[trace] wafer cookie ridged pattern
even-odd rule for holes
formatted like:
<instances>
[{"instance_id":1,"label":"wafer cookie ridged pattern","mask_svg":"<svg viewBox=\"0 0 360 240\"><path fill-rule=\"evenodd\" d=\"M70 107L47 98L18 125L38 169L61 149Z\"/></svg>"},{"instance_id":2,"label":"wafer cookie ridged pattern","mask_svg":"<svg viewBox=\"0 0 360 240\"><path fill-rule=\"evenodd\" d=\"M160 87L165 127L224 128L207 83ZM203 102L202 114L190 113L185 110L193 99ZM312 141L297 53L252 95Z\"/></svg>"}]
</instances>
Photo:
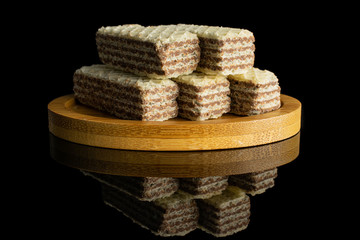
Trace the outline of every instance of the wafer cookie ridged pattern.
<instances>
[{"instance_id":1,"label":"wafer cookie ridged pattern","mask_svg":"<svg viewBox=\"0 0 360 240\"><path fill-rule=\"evenodd\" d=\"M172 79L179 85L179 96L177 100L179 108L179 116L185 118L192 120L201 121L209 119L215 119L230 111L230 98L228 95L230 94L229 83L225 77L220 75L215 76L213 75L206 75L203 73L196 73L198 72Z\"/></svg>"},{"instance_id":2,"label":"wafer cookie ridged pattern","mask_svg":"<svg viewBox=\"0 0 360 240\"><path fill-rule=\"evenodd\" d=\"M166 78L175 77L193 72L196 68L200 59L200 54L199 41L196 34L180 30L174 25L166 25L145 27L137 24L103 27L98 30L96 36L96 41L100 60L104 63L115 67L124 71L131 72L138 75L161 79Z\"/></svg>"},{"instance_id":3,"label":"wafer cookie ridged pattern","mask_svg":"<svg viewBox=\"0 0 360 240\"><path fill-rule=\"evenodd\" d=\"M178 88L177 84L170 80L156 80L145 77L141 77L130 73L126 73L105 65L94 65L83 67L77 70L74 75L74 85L73 89L75 94L75 98L81 103L86 105L108 113L122 119L150 121L163 121L177 116L178 109L176 99L178 95Z\"/></svg>"},{"instance_id":4,"label":"wafer cookie ridged pattern","mask_svg":"<svg viewBox=\"0 0 360 240\"><path fill-rule=\"evenodd\" d=\"M255 47L254 43L255 39L253 33L245 29L223 27L196 25L178 24L179 29L191 32L197 34L200 41L201 53L201 58L197 70L209 74L221 74L223 75L238 74L244 73L254 65L254 61L255 55L254 56Z\"/></svg>"},{"instance_id":5,"label":"wafer cookie ridged pattern","mask_svg":"<svg viewBox=\"0 0 360 240\"><path fill-rule=\"evenodd\" d=\"M231 113L239 115L255 115L264 113L272 111L277 109L281 107L280 94L280 88L277 77L271 72L266 70L261 70L257 68L253 68L243 74L235 75L229 75L227 78L230 83L231 95L230 93L231 101Z\"/></svg>"}]
</instances>

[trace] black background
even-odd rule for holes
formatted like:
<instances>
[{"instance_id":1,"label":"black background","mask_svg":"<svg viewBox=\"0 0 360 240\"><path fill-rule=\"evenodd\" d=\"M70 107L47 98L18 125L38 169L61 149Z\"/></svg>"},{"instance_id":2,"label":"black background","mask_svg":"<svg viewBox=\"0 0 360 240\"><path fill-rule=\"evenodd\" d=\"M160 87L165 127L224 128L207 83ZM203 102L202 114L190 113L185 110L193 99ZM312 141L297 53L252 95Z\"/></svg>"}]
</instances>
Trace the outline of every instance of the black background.
<instances>
[{"instance_id":1,"label":"black background","mask_svg":"<svg viewBox=\"0 0 360 240\"><path fill-rule=\"evenodd\" d=\"M296 98L302 102L302 120L300 154L295 161L279 168L279 176L276 180L275 187L260 195L251 198L251 220L247 229L228 238L232 239L264 236L286 238L316 236L323 236L343 228L344 219L343 214L344 210L336 203L342 199L339 189L336 173L329 173L327 166L331 165L328 154L335 150L322 141L327 130L326 126L322 125L320 115L328 110L322 102L320 92L323 85L322 73L333 66L324 64L324 53L327 47L326 37L328 33L329 24L334 20L336 10L331 10L324 6L317 7L310 4L260 5L260 3L247 6L240 2L236 6L225 2L201 3L192 6L193 2L167 2L163 3L153 2L149 3L133 2L126 5L101 2L81 6L61 5L46 6L43 10L32 11L25 20L26 36L21 36L20 40L25 38L29 40L26 46L26 67L20 71L21 62L14 60L15 69L10 72L16 76L24 74L21 90L28 94L23 100L12 107L19 115L16 124L20 126L19 133L13 134L8 140L10 146L17 145L16 149L10 149L15 167L8 168L13 177L9 180L20 179L20 183L10 189L8 198L12 212L10 223L14 226L21 226L14 234L25 232L29 235L41 237L92 237L128 239L140 236L149 239L158 239L154 235L134 224L119 213L103 204L98 183L91 179L82 175L79 171L57 163L50 157L48 135L47 104L55 98L72 92L72 76L75 70L85 65L100 63L95 46L95 32L102 26L136 23L144 25L173 24L179 23L198 24L244 28L253 32L256 40L255 67L272 71L277 75L283 93ZM212 239L212 237L200 230L196 230L181 239ZM15 122L8 118L7 122Z\"/></svg>"}]
</instances>

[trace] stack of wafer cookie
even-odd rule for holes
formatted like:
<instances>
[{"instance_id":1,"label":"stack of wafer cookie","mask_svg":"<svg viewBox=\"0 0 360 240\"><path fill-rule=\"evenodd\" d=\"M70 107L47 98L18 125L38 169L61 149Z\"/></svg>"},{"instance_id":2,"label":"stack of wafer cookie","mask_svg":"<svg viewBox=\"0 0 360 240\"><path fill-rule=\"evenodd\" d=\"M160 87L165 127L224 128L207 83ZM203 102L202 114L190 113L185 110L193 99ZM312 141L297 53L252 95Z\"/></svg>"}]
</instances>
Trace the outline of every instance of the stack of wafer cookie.
<instances>
[{"instance_id":1,"label":"stack of wafer cookie","mask_svg":"<svg viewBox=\"0 0 360 240\"><path fill-rule=\"evenodd\" d=\"M75 97L80 103L104 111L122 119L152 121L164 121L178 116L178 104L180 117L195 121L200 121L219 118L228 111L237 115L250 115L259 114L275 110L280 107L280 90L278 86L277 79L273 73L253 68L255 56L254 34L246 29L213 26L181 24L173 25L143 26L136 24L127 24L116 26L108 26L99 28L96 34L96 43L99 57L104 65L85 67L78 69L74 75L74 87ZM176 85L180 86L180 96L176 99L178 91ZM121 92L111 91L118 88ZM154 94L154 98L149 97Z\"/></svg>"},{"instance_id":2,"label":"stack of wafer cookie","mask_svg":"<svg viewBox=\"0 0 360 240\"><path fill-rule=\"evenodd\" d=\"M253 33L245 29L199 25L190 25L184 24L152 26L146 27L136 24L105 27L99 29L96 35L96 40L100 59L105 63L136 74L146 75L152 77L174 77L185 74L190 74L194 69L209 74L219 74L226 75L243 73L254 65L254 54L255 48L254 44L255 39ZM201 59L200 56L200 47L201 49Z\"/></svg>"}]
</instances>

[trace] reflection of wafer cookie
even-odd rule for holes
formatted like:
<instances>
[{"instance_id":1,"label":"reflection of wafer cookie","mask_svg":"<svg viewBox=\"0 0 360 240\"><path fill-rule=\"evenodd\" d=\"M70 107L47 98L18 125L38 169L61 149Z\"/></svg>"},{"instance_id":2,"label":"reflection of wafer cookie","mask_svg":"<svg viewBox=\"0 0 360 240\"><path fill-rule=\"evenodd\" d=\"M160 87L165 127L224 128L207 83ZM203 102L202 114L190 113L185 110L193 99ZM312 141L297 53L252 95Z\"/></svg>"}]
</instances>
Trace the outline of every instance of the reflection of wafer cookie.
<instances>
[{"instance_id":1,"label":"reflection of wafer cookie","mask_svg":"<svg viewBox=\"0 0 360 240\"><path fill-rule=\"evenodd\" d=\"M226 77L219 75L215 76L211 75L206 75L202 73L193 73L191 74L172 79L179 85L179 96L177 100L179 108L179 116L192 120L203 120L219 118L225 113L230 112L230 98L228 95L230 94L229 83Z\"/></svg>"},{"instance_id":2,"label":"reflection of wafer cookie","mask_svg":"<svg viewBox=\"0 0 360 240\"><path fill-rule=\"evenodd\" d=\"M230 235L245 229L248 226L250 214L250 198L246 195L244 191L234 186L228 186L222 193L221 195L217 195L210 198L206 199L197 200L199 211L199 228L217 237L222 237Z\"/></svg>"},{"instance_id":3,"label":"reflection of wafer cookie","mask_svg":"<svg viewBox=\"0 0 360 240\"><path fill-rule=\"evenodd\" d=\"M103 184L103 197L105 203L121 212L126 216L132 219L136 223L157 235L164 236L182 236L196 229L197 228L198 214L198 209L195 200L190 197L186 194L176 192L171 196L150 202L146 201L141 201L123 192L121 192L113 188Z\"/></svg>"},{"instance_id":4,"label":"reflection of wafer cookie","mask_svg":"<svg viewBox=\"0 0 360 240\"><path fill-rule=\"evenodd\" d=\"M229 184L237 186L245 190L245 191L253 196L257 194L260 194L264 192L268 189L274 186L274 180L277 176L277 168L272 169L259 172L256 172L238 175L234 175L229 177Z\"/></svg>"},{"instance_id":5,"label":"reflection of wafer cookie","mask_svg":"<svg viewBox=\"0 0 360 240\"><path fill-rule=\"evenodd\" d=\"M228 185L228 177L218 176L213 176L215 177L192 178L181 178L180 181L180 189L192 195L194 197L192 198L200 199L209 198L215 195L221 194L221 193Z\"/></svg>"},{"instance_id":6,"label":"reflection of wafer cookie","mask_svg":"<svg viewBox=\"0 0 360 240\"><path fill-rule=\"evenodd\" d=\"M102 65L94 65L90 66L85 66L77 70L74 74L74 88L75 98L81 103L116 116L122 119L150 121L163 121L177 116L177 105L176 98L178 95L178 88L177 84L170 80L156 80L145 77L141 77L120 71L108 66Z\"/></svg>"},{"instance_id":7,"label":"reflection of wafer cookie","mask_svg":"<svg viewBox=\"0 0 360 240\"><path fill-rule=\"evenodd\" d=\"M163 177L164 178L156 177L133 177L113 175L102 174L96 173L82 172L86 175L90 176L94 178L100 182L117 189L130 195L140 200L145 201L151 201L172 195L178 189L179 185L178 180L173 178L169 178Z\"/></svg>"}]
</instances>

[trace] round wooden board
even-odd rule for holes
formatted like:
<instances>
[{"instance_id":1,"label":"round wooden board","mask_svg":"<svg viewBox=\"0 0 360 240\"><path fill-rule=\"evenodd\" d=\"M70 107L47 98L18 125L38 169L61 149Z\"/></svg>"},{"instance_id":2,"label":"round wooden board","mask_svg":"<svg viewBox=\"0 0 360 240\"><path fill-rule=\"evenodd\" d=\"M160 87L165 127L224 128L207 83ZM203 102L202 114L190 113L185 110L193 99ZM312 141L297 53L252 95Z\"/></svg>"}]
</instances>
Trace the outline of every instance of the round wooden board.
<instances>
[{"instance_id":1,"label":"round wooden board","mask_svg":"<svg viewBox=\"0 0 360 240\"><path fill-rule=\"evenodd\" d=\"M80 104L75 100L73 95L67 95L55 99L48 104L49 129L51 133L58 137L72 142L99 147L119 149L153 151L181 151L208 150L237 148L260 145L278 141L288 138L299 132L301 123L301 103L296 99L286 95L281 95L281 108L275 111L259 115L243 117L225 113L221 118L204 121L191 121L180 118L171 119L163 122L151 122L131 120L122 120Z\"/></svg>"},{"instance_id":2,"label":"round wooden board","mask_svg":"<svg viewBox=\"0 0 360 240\"><path fill-rule=\"evenodd\" d=\"M245 148L232 149L209 151L170 151L166 152L162 151L139 151L112 149L95 147L78 144L63 140L50 133L50 152L52 157L58 162L70 167L92 172L102 173L115 175L145 177L198 177L235 175L244 173L261 171L281 166L295 160L299 154L300 133L290 138L274 143L264 145Z\"/></svg>"}]
</instances>

